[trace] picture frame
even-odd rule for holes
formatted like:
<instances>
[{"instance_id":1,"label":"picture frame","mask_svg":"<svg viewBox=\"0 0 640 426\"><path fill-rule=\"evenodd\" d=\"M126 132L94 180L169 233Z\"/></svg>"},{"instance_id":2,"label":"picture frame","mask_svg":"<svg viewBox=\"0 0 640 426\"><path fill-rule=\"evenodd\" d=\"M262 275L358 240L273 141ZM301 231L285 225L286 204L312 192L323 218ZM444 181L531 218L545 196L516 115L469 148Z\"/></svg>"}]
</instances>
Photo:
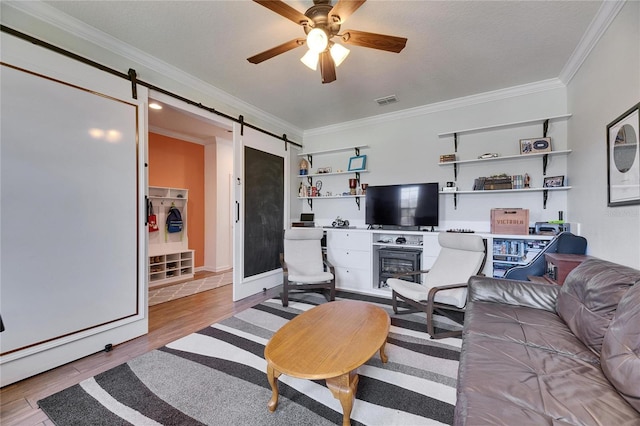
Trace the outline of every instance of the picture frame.
<instances>
[{"instance_id":1,"label":"picture frame","mask_svg":"<svg viewBox=\"0 0 640 426\"><path fill-rule=\"evenodd\" d=\"M561 176L547 177L544 178L543 188L563 187L564 185L564 175Z\"/></svg>"},{"instance_id":2,"label":"picture frame","mask_svg":"<svg viewBox=\"0 0 640 426\"><path fill-rule=\"evenodd\" d=\"M360 155L358 156L354 156L349 159L348 167L348 171L361 171L366 170L366 160L367 156L365 155Z\"/></svg>"},{"instance_id":3,"label":"picture frame","mask_svg":"<svg viewBox=\"0 0 640 426\"><path fill-rule=\"evenodd\" d=\"M551 137L542 137L540 138L521 139L519 142L520 144L520 154L523 155L538 153L552 152L551 145Z\"/></svg>"},{"instance_id":4,"label":"picture frame","mask_svg":"<svg viewBox=\"0 0 640 426\"><path fill-rule=\"evenodd\" d=\"M607 125L607 180L608 206L613 207L640 204L640 102L623 113Z\"/></svg>"}]
</instances>

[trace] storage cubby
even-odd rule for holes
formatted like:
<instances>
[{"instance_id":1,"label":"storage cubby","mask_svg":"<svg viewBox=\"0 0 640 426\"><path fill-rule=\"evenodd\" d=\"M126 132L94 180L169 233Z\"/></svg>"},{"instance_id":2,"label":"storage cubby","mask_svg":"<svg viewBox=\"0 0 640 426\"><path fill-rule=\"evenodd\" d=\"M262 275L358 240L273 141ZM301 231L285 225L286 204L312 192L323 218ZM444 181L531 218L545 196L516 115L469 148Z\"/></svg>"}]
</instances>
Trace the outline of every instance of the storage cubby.
<instances>
[{"instance_id":1,"label":"storage cubby","mask_svg":"<svg viewBox=\"0 0 640 426\"><path fill-rule=\"evenodd\" d=\"M543 250L553 237L540 236L524 238L503 238L494 236L492 243L493 276L497 278L502 278L508 269L516 266L529 264L535 256Z\"/></svg>"},{"instance_id":2,"label":"storage cubby","mask_svg":"<svg viewBox=\"0 0 640 426\"><path fill-rule=\"evenodd\" d=\"M150 288L173 281L193 278L194 271L193 268L193 249L176 253L170 253L162 255L153 255L149 256L149 286Z\"/></svg>"},{"instance_id":3,"label":"storage cubby","mask_svg":"<svg viewBox=\"0 0 640 426\"><path fill-rule=\"evenodd\" d=\"M155 232L149 232L149 288L175 281L193 278L194 270L194 251L188 249L187 219L188 195L188 189L150 186L148 196L157 217L157 222L160 229ZM180 210L184 225L181 233L166 233L165 228L166 219L171 206L175 206Z\"/></svg>"}]
</instances>

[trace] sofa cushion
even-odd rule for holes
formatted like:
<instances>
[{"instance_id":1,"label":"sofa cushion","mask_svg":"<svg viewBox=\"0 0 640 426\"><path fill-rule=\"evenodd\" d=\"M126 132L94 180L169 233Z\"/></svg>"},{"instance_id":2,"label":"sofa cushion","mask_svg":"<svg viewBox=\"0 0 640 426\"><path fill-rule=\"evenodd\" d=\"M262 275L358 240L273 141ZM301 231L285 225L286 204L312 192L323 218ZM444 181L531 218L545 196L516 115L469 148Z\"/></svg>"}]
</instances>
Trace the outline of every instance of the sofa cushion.
<instances>
[{"instance_id":1,"label":"sofa cushion","mask_svg":"<svg viewBox=\"0 0 640 426\"><path fill-rule=\"evenodd\" d=\"M620 300L630 287L640 280L640 271L596 258L590 258L570 272L563 285L557 299L556 309L558 313L577 337L596 354L600 355L604 335L614 314Z\"/></svg>"},{"instance_id":2,"label":"sofa cushion","mask_svg":"<svg viewBox=\"0 0 640 426\"><path fill-rule=\"evenodd\" d=\"M464 335L472 333L495 339L513 342L555 353L561 356L574 357L593 364L599 364L599 358L580 341L557 314L544 310L526 307L485 302L472 302L473 309L467 309L465 317Z\"/></svg>"},{"instance_id":3,"label":"sofa cushion","mask_svg":"<svg viewBox=\"0 0 640 426\"><path fill-rule=\"evenodd\" d=\"M605 335L601 355L601 362L604 373L619 392L634 408L640 412L640 284L636 284L633 288L628 291L619 303L616 313Z\"/></svg>"},{"instance_id":4,"label":"sofa cushion","mask_svg":"<svg viewBox=\"0 0 640 426\"><path fill-rule=\"evenodd\" d=\"M561 356L551 351L505 340L496 339L473 333L464 335L458 379L456 408L454 424L459 425L569 425L638 425L640 414L629 405L610 384L599 365L573 357ZM582 342L577 342L587 351ZM474 304L472 311L478 307Z\"/></svg>"}]
</instances>

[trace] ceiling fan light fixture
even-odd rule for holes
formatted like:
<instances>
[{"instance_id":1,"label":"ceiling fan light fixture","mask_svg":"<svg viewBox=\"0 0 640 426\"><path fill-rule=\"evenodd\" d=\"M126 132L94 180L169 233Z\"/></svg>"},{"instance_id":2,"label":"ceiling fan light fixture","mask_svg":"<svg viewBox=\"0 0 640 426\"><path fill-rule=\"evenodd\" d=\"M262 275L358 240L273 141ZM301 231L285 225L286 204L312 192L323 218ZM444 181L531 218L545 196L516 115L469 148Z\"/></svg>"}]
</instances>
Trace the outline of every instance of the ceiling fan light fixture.
<instances>
[{"instance_id":1,"label":"ceiling fan light fixture","mask_svg":"<svg viewBox=\"0 0 640 426\"><path fill-rule=\"evenodd\" d=\"M336 67L338 67L346 58L350 54L350 50L339 44L333 43L330 49L330 53L332 57Z\"/></svg>"},{"instance_id":2,"label":"ceiling fan light fixture","mask_svg":"<svg viewBox=\"0 0 640 426\"><path fill-rule=\"evenodd\" d=\"M312 70L317 70L317 66L319 61L319 54L312 51L313 50L308 50L306 54L300 59L302 63Z\"/></svg>"},{"instance_id":3,"label":"ceiling fan light fixture","mask_svg":"<svg viewBox=\"0 0 640 426\"><path fill-rule=\"evenodd\" d=\"M328 43L328 38L327 34L323 29L317 28L313 28L307 35L306 41L308 46L309 50L314 52L318 54L326 50Z\"/></svg>"}]
</instances>

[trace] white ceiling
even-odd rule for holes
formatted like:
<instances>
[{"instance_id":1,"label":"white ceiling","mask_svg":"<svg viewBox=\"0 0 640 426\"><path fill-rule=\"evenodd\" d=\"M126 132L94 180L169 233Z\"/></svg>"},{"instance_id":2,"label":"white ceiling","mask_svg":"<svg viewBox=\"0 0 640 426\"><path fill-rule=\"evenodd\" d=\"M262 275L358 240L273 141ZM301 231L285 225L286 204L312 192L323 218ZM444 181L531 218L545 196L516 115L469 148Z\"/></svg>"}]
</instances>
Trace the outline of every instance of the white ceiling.
<instances>
[{"instance_id":1,"label":"white ceiling","mask_svg":"<svg viewBox=\"0 0 640 426\"><path fill-rule=\"evenodd\" d=\"M301 27L250 0L211 1L51 1L47 4L111 36L191 75L302 130L312 129L486 92L551 79L562 78L565 68L599 9L603 1L396 1L369 0L349 18L342 28L408 37L406 48L399 54L348 45L352 53L337 70L337 81L322 85L319 71L312 72L299 61L307 47L298 48L256 65L249 63L246 58L304 34ZM381 107L373 99L395 94L400 102ZM286 0L287 4L302 12L312 5L312 1Z\"/></svg>"}]
</instances>

